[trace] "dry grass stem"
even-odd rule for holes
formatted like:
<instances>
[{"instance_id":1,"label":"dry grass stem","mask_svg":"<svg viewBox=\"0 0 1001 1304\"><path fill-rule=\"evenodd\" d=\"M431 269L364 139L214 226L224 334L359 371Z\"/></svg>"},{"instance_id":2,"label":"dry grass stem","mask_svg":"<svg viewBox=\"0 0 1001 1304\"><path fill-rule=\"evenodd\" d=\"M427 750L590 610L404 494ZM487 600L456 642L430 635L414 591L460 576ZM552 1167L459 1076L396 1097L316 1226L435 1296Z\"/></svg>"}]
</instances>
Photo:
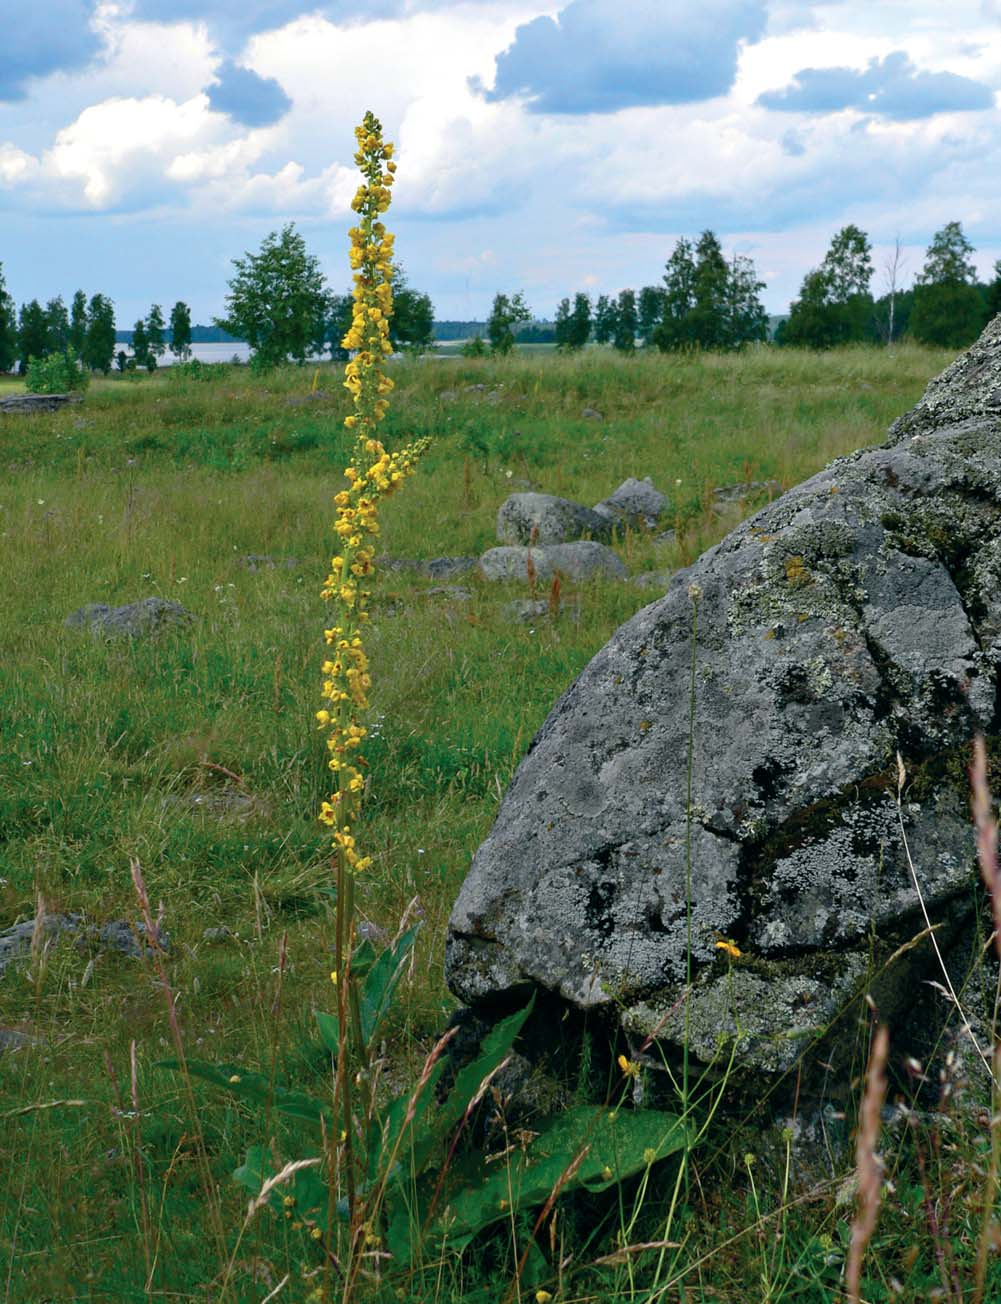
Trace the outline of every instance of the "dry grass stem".
<instances>
[{"instance_id":1,"label":"dry grass stem","mask_svg":"<svg viewBox=\"0 0 1001 1304\"><path fill-rule=\"evenodd\" d=\"M873 1042L866 1078L866 1085L861 1107L856 1148L856 1167L858 1179L858 1212L853 1223L846 1267L846 1283L849 1301L859 1304L861 1269L864 1254L875 1228L880 1206L883 1165L877 1151L881 1122L881 1113L886 1091L886 1066L890 1034L885 1026L879 1026Z\"/></svg>"}]
</instances>

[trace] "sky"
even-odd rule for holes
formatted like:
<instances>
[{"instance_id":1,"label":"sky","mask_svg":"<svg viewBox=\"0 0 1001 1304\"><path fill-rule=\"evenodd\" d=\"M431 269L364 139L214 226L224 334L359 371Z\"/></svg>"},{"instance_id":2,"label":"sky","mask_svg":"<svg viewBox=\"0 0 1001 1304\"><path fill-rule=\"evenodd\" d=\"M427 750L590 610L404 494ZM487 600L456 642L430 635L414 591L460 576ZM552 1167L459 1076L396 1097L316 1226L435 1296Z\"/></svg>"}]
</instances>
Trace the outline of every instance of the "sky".
<instances>
[{"instance_id":1,"label":"sky","mask_svg":"<svg viewBox=\"0 0 1001 1304\"><path fill-rule=\"evenodd\" d=\"M536 315L551 317L560 298L582 289L594 295L657 283L676 240L712 227L728 250L754 259L769 312L783 312L839 227L856 222L872 238L879 294L894 241L902 241L904 283L920 271L931 235L948 220L962 221L983 279L1001 255L1001 0L500 0L4 0L0 12L0 263L14 299L101 292L114 298L119 326L130 326L152 304L186 300L200 323L222 312L232 262L286 222L295 222L335 290L347 289L355 123L371 108L397 146L399 170L388 222L411 284L431 294L438 318L483 319L496 291L522 291Z\"/></svg>"}]
</instances>

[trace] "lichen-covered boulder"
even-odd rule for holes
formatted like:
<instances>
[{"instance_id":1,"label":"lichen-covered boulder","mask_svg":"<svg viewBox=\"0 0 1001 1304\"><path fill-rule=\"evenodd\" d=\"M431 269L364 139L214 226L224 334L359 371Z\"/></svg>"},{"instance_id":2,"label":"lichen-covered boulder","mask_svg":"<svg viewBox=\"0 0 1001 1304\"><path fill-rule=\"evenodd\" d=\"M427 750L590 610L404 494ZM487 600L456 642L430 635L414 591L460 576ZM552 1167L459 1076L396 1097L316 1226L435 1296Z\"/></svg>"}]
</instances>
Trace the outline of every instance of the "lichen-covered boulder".
<instances>
[{"instance_id":1,"label":"lichen-covered boulder","mask_svg":"<svg viewBox=\"0 0 1001 1304\"><path fill-rule=\"evenodd\" d=\"M528 579L530 557L536 580L542 582L550 580L557 572L572 581L582 581L597 577L624 579L627 573L625 566L611 549L594 541L583 540L540 547L496 547L484 553L479 563L481 577L489 581L524 581Z\"/></svg>"},{"instance_id":2,"label":"lichen-covered boulder","mask_svg":"<svg viewBox=\"0 0 1001 1304\"><path fill-rule=\"evenodd\" d=\"M630 477L621 484L611 495L595 506L594 511L616 524L653 529L662 517L666 516L670 506L668 498L654 487L649 478L642 480Z\"/></svg>"},{"instance_id":3,"label":"lichen-covered boulder","mask_svg":"<svg viewBox=\"0 0 1001 1304\"><path fill-rule=\"evenodd\" d=\"M500 542L515 545L559 543L581 539L608 540L612 531L612 522L608 517L572 501L542 493L526 492L512 494L500 507L497 520L497 537Z\"/></svg>"},{"instance_id":4,"label":"lichen-covered boulder","mask_svg":"<svg viewBox=\"0 0 1001 1304\"><path fill-rule=\"evenodd\" d=\"M620 628L556 705L523 759L450 917L446 979L463 1002L501 1001L537 985L582 1008L605 1007L630 1033L688 1045L705 1062L734 1047L738 1064L784 1071L864 991L873 990L884 1016L904 1019L930 973L928 944L905 946L925 929L915 877L944 952L963 935L978 897L966 781L970 738L998 732L998 666L1001 661L1001 323L999 317L877 448L845 458L765 507L671 581L667 593ZM739 958L717 944L735 942Z\"/></svg>"},{"instance_id":5,"label":"lichen-covered boulder","mask_svg":"<svg viewBox=\"0 0 1001 1304\"><path fill-rule=\"evenodd\" d=\"M99 603L86 605L66 617L64 625L69 628L87 628L94 635L109 638L121 637L136 638L157 634L169 628L183 627L191 624L196 618L180 604L157 596L150 596L122 606L115 607Z\"/></svg>"}]
</instances>

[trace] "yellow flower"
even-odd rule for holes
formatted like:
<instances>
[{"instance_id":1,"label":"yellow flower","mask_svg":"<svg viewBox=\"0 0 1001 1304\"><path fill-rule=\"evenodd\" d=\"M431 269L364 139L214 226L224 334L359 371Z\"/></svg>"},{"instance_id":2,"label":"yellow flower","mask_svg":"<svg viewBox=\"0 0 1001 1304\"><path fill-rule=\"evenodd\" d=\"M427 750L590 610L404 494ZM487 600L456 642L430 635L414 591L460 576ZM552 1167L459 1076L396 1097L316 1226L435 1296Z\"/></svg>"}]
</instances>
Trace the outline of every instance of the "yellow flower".
<instances>
[{"instance_id":1,"label":"yellow flower","mask_svg":"<svg viewBox=\"0 0 1001 1304\"><path fill-rule=\"evenodd\" d=\"M336 985L338 981L338 974L336 970L330 972L330 976L332 983Z\"/></svg>"},{"instance_id":2,"label":"yellow flower","mask_svg":"<svg viewBox=\"0 0 1001 1304\"><path fill-rule=\"evenodd\" d=\"M726 939L715 942L715 948L723 952L732 959L736 959L742 957L742 952L732 940Z\"/></svg>"},{"instance_id":3,"label":"yellow flower","mask_svg":"<svg viewBox=\"0 0 1001 1304\"><path fill-rule=\"evenodd\" d=\"M644 1163L648 1166L652 1165L657 1160L657 1152L652 1148L646 1148L643 1152L643 1157Z\"/></svg>"},{"instance_id":4,"label":"yellow flower","mask_svg":"<svg viewBox=\"0 0 1001 1304\"><path fill-rule=\"evenodd\" d=\"M536 1304L550 1304L553 1298L552 1294L544 1289L540 1289L535 1294L535 1298Z\"/></svg>"},{"instance_id":5,"label":"yellow flower","mask_svg":"<svg viewBox=\"0 0 1001 1304\"><path fill-rule=\"evenodd\" d=\"M624 1054L620 1054L617 1060L618 1066L624 1075L631 1078L638 1078L641 1070L639 1063L628 1059Z\"/></svg>"}]
</instances>

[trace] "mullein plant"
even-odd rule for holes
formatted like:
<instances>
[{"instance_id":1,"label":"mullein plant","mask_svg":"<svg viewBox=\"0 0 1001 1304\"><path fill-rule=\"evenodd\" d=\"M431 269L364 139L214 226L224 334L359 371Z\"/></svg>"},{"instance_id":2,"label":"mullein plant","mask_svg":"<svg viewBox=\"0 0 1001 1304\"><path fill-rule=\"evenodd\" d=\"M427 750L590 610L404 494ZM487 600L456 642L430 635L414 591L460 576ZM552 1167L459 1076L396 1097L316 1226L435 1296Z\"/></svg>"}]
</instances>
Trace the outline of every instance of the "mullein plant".
<instances>
[{"instance_id":1,"label":"mullein plant","mask_svg":"<svg viewBox=\"0 0 1001 1304\"><path fill-rule=\"evenodd\" d=\"M350 1228L357 1225L356 1157L352 1155L354 1115L371 1116L371 1100L352 1101L353 1087L364 1093L369 1080L368 1047L361 1007L360 973L353 973L355 877L372 867L371 857L360 853L354 832L365 790L363 746L371 680L364 640L379 529L379 502L399 488L431 441L422 438L391 454L379 439L379 427L387 412L393 381L385 372L385 360L393 351L388 330L393 310L392 263L394 238L381 219L389 206L396 168L393 145L383 139L381 122L369 111L355 131L358 147L355 159L364 179L351 204L359 220L350 230L354 316L341 345L352 353L343 381L353 400L353 410L344 421L356 438L350 464L344 469L345 487L335 495L337 550L321 593L334 612L324 635L329 650L323 665L323 706L315 716L325 733L334 785L318 816L332 831L333 865L336 881L335 967L331 975L337 994L336 1069L334 1079L334 1115L339 1139L331 1181L347 1193Z\"/></svg>"}]
</instances>

